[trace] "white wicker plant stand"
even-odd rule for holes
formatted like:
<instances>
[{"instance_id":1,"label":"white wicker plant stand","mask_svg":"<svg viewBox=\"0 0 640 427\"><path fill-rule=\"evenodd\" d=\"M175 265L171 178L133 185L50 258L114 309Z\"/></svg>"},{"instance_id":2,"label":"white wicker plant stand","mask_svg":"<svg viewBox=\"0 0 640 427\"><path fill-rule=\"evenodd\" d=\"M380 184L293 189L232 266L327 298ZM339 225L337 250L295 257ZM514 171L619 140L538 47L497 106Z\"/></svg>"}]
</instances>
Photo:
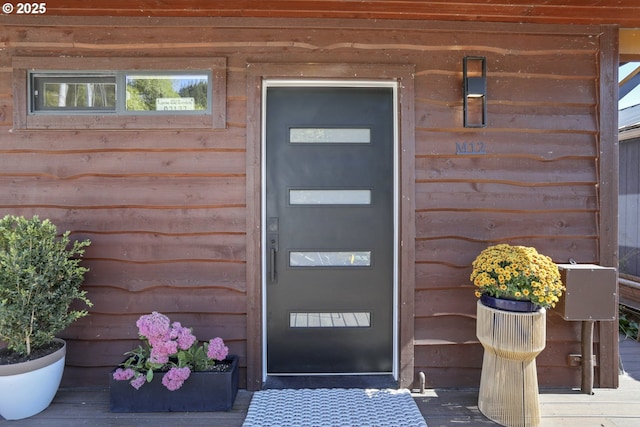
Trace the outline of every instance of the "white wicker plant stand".
<instances>
[{"instance_id":1,"label":"white wicker plant stand","mask_svg":"<svg viewBox=\"0 0 640 427\"><path fill-rule=\"evenodd\" d=\"M511 427L534 427L540 424L537 375L535 357L545 348L546 334L546 313L545 309L529 313L503 311L487 307L478 300L477 307L477 336L484 349L484 354L478 402L479 409L486 417L499 424Z\"/></svg>"}]
</instances>

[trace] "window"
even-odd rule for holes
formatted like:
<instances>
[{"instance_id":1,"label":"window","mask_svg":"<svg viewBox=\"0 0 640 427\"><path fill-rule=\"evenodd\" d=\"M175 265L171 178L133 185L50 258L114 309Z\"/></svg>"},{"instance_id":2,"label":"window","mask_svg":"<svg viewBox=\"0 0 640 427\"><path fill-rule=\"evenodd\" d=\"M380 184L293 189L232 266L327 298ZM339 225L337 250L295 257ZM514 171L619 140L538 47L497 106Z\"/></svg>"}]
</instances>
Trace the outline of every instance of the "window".
<instances>
[{"instance_id":1,"label":"window","mask_svg":"<svg viewBox=\"0 0 640 427\"><path fill-rule=\"evenodd\" d=\"M292 251L289 255L289 266L294 267L367 267L371 266L371 251L310 251L302 252Z\"/></svg>"},{"instance_id":2,"label":"window","mask_svg":"<svg viewBox=\"0 0 640 427\"><path fill-rule=\"evenodd\" d=\"M226 62L225 58L63 58L15 57L13 63L14 67L13 80L17 111L16 129L77 129L81 128L104 129L167 128L224 128L226 124Z\"/></svg>"},{"instance_id":3,"label":"window","mask_svg":"<svg viewBox=\"0 0 640 427\"><path fill-rule=\"evenodd\" d=\"M114 76L104 75L60 75L54 74L43 76L33 73L31 86L32 100L32 111L102 111L106 112L115 111L116 99L116 84Z\"/></svg>"},{"instance_id":4,"label":"window","mask_svg":"<svg viewBox=\"0 0 640 427\"><path fill-rule=\"evenodd\" d=\"M126 113L153 114L171 113L202 114L209 112L211 103L211 73L203 72L189 74L180 72L150 73L141 74L125 72L111 73L97 73L81 72L59 73L35 72L30 74L31 113L42 114L59 112L74 113L93 113L98 112L122 114Z\"/></svg>"},{"instance_id":5,"label":"window","mask_svg":"<svg viewBox=\"0 0 640 427\"><path fill-rule=\"evenodd\" d=\"M290 143L339 143L343 144L350 143L371 143L371 131L367 128L290 128L289 133Z\"/></svg>"},{"instance_id":6,"label":"window","mask_svg":"<svg viewBox=\"0 0 640 427\"><path fill-rule=\"evenodd\" d=\"M353 190L349 189L341 190L295 190L289 190L289 201L291 205L371 205L371 190Z\"/></svg>"},{"instance_id":7,"label":"window","mask_svg":"<svg viewBox=\"0 0 640 427\"><path fill-rule=\"evenodd\" d=\"M290 315L290 322L289 326L292 328L367 328L371 327L371 312L334 312L330 313L316 312L292 312Z\"/></svg>"},{"instance_id":8,"label":"window","mask_svg":"<svg viewBox=\"0 0 640 427\"><path fill-rule=\"evenodd\" d=\"M125 75L126 89L126 99L125 110L139 112L148 111L160 112L165 111L178 112L204 112L210 109L210 77L206 74L179 74L149 75L133 75L129 74Z\"/></svg>"}]
</instances>

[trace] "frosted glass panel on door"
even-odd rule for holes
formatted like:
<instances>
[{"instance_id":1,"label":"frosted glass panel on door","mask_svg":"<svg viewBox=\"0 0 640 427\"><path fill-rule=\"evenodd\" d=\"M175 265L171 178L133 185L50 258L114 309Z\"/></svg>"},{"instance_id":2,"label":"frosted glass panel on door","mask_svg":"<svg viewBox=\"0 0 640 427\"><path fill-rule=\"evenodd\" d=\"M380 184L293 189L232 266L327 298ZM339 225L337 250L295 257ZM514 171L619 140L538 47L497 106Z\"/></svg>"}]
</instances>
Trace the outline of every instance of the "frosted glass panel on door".
<instances>
[{"instance_id":1,"label":"frosted glass panel on door","mask_svg":"<svg viewBox=\"0 0 640 427\"><path fill-rule=\"evenodd\" d=\"M289 195L291 205L367 205L371 204L371 190L290 190Z\"/></svg>"},{"instance_id":2,"label":"frosted glass panel on door","mask_svg":"<svg viewBox=\"0 0 640 427\"><path fill-rule=\"evenodd\" d=\"M315 312L292 312L290 315L290 327L295 328L365 328L371 326L371 312L335 312L331 313Z\"/></svg>"},{"instance_id":3,"label":"frosted glass panel on door","mask_svg":"<svg viewBox=\"0 0 640 427\"><path fill-rule=\"evenodd\" d=\"M289 265L292 267L366 267L371 266L371 251L343 251L339 252L323 251L309 251L305 252L299 251L294 251L289 254L290 259Z\"/></svg>"},{"instance_id":4,"label":"frosted glass panel on door","mask_svg":"<svg viewBox=\"0 0 640 427\"><path fill-rule=\"evenodd\" d=\"M366 128L290 128L290 143L364 143L366 144L371 142L371 136L370 129Z\"/></svg>"}]
</instances>

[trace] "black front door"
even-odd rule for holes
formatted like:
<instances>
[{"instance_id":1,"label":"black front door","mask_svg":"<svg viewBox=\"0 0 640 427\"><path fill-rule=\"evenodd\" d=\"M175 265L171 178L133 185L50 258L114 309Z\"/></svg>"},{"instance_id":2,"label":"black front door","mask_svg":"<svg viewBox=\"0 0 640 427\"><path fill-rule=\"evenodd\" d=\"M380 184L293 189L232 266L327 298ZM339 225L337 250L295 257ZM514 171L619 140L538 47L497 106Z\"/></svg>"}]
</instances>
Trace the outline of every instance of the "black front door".
<instances>
[{"instance_id":1,"label":"black front door","mask_svg":"<svg viewBox=\"0 0 640 427\"><path fill-rule=\"evenodd\" d=\"M267 375L338 374L389 374L393 372L394 352L394 93L393 87L292 87L268 86L266 93L266 211L265 219L266 307Z\"/></svg>"}]
</instances>

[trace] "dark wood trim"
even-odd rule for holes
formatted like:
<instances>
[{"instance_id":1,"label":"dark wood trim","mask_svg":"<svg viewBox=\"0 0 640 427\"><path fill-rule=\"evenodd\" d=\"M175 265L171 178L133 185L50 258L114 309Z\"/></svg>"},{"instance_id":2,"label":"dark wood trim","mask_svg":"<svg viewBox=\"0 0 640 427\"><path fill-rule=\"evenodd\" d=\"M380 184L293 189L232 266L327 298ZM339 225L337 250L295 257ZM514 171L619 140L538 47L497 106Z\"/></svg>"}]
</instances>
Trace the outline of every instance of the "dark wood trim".
<instances>
[{"instance_id":1,"label":"dark wood trim","mask_svg":"<svg viewBox=\"0 0 640 427\"><path fill-rule=\"evenodd\" d=\"M16 129L138 129L208 128L221 129L226 128L226 57L204 58L182 58L168 57L164 58L154 57L135 58L117 57L74 57L16 56L12 60L14 95L16 106L14 113L14 125ZM97 70L105 71L136 70L209 70L212 74L212 112L208 114L182 115L162 114L157 115L113 114L42 114L38 115L28 114L28 97L27 70L37 70L41 71L52 70L88 71Z\"/></svg>"},{"instance_id":2,"label":"dark wood trim","mask_svg":"<svg viewBox=\"0 0 640 427\"><path fill-rule=\"evenodd\" d=\"M27 114L28 108L27 99L28 95L27 80L27 70L23 68L17 68L14 61L12 80L14 105L13 116L13 129L27 129Z\"/></svg>"},{"instance_id":3,"label":"dark wood trim","mask_svg":"<svg viewBox=\"0 0 640 427\"><path fill-rule=\"evenodd\" d=\"M416 228L415 213L416 209L415 200L416 193L415 188L416 177L415 168L415 106L414 67L407 74L400 79L399 99L400 121L399 125L400 155L400 242L399 246L400 254L400 275L399 279L400 317L399 334L400 344L400 388L412 387L415 377L415 349L414 345L415 337L415 250Z\"/></svg>"},{"instance_id":4,"label":"dark wood trim","mask_svg":"<svg viewBox=\"0 0 640 427\"><path fill-rule=\"evenodd\" d=\"M261 75L249 72L246 78L247 82L246 175L246 224L247 228L246 237L247 242L246 247L247 307L247 390L260 390L262 386L262 349L263 345L262 334L262 285L261 274L262 270L261 217L261 129L262 125L261 114Z\"/></svg>"},{"instance_id":5,"label":"dark wood trim","mask_svg":"<svg viewBox=\"0 0 640 427\"><path fill-rule=\"evenodd\" d=\"M293 19L276 17L190 17L157 18L124 16L116 18L109 16L96 16L88 20L84 17L70 16L50 16L47 25L54 27L83 27L111 29L115 27L152 28L158 29L185 28L191 27L195 29L209 28L213 30L238 29L284 29L292 31L299 29L325 30L330 29L347 29L351 31L366 30L394 30L417 31L437 34L443 31L459 31L462 25L466 31L484 34L558 34L559 25L542 23L538 24L533 23L525 25L507 22L494 22L488 25L484 22L464 22L437 20L428 21L420 20L380 20L337 18L326 18L320 19L306 18ZM224 46L224 40L207 39L183 41L162 41L132 42L125 45L87 41L76 43L69 41L55 41L57 49L70 51L76 49L86 52L99 52L106 49L122 52L130 51L132 56L144 49L198 48L214 50L220 46ZM42 27L42 17L22 15L16 20L9 16L0 15L0 26L11 27ZM599 30L599 25L564 25L561 29L561 34L590 35ZM47 48L52 43L45 43L26 41L8 41L2 46L29 49Z\"/></svg>"},{"instance_id":6,"label":"dark wood trim","mask_svg":"<svg viewBox=\"0 0 640 427\"><path fill-rule=\"evenodd\" d=\"M395 79L399 81L400 113L399 131L400 135L400 196L400 232L399 313L400 365L399 369L400 387L410 387L413 381L414 359L413 341L414 337L414 294L415 284L414 251L415 231L414 214L415 174L414 169L415 137L413 80L414 66L398 64L332 64L250 63L248 67L247 86L247 163L247 222L248 226L247 259L248 325L248 361L247 380L248 388L254 390L262 387L262 289L261 285L260 216L261 173L260 163L261 119L261 79L352 79L356 80L373 79Z\"/></svg>"},{"instance_id":7,"label":"dark wood trim","mask_svg":"<svg viewBox=\"0 0 640 427\"><path fill-rule=\"evenodd\" d=\"M619 163L617 90L618 74L618 40L619 34L617 25L604 26L600 39L599 51L600 55L599 109L598 113L600 126L599 151L599 208L600 212L599 221L599 257L600 265L618 267L618 191ZM618 345L618 327L617 322L599 322L599 349L600 359L598 363L600 373L599 386L606 388L617 388L619 384L618 373L619 354Z\"/></svg>"}]
</instances>

